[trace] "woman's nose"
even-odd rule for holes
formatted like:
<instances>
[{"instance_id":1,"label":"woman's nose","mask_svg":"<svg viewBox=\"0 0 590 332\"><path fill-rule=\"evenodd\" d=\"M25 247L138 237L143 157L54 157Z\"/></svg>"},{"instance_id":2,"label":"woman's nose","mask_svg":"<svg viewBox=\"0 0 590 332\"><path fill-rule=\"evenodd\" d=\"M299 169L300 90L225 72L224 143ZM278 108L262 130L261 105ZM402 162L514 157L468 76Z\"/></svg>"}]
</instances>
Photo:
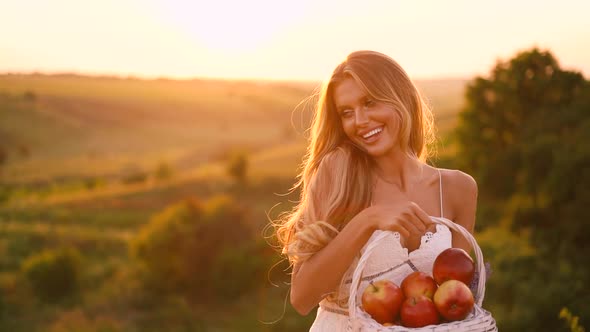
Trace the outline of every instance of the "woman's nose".
<instances>
[{"instance_id":1,"label":"woman's nose","mask_svg":"<svg viewBox=\"0 0 590 332\"><path fill-rule=\"evenodd\" d=\"M365 110L361 108L360 108L355 111L355 119L356 125L363 125L368 123L368 117Z\"/></svg>"}]
</instances>

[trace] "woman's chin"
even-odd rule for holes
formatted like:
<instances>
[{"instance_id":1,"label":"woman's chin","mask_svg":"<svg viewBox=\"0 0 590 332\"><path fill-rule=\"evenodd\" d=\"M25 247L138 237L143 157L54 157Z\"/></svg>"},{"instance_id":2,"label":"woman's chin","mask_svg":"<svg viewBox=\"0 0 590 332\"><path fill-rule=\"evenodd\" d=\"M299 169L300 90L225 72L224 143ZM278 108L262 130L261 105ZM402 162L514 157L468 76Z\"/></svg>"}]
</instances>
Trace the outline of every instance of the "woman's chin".
<instances>
[{"instance_id":1,"label":"woman's chin","mask_svg":"<svg viewBox=\"0 0 590 332\"><path fill-rule=\"evenodd\" d=\"M375 146L371 146L365 147L365 151L366 151L368 155L374 158L382 157L390 153L391 151L392 150L382 146L377 145Z\"/></svg>"}]
</instances>

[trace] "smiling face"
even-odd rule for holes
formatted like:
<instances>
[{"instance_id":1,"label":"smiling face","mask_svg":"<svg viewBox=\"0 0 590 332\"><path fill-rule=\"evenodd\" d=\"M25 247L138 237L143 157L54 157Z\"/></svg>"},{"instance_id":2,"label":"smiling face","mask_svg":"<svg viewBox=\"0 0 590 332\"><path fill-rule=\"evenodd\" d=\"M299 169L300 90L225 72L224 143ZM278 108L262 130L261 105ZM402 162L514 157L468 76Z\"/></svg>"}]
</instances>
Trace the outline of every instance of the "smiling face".
<instances>
[{"instance_id":1,"label":"smiling face","mask_svg":"<svg viewBox=\"0 0 590 332\"><path fill-rule=\"evenodd\" d=\"M347 77L335 86L333 92L333 100L344 132L349 139L356 145L364 150L372 157L380 157L394 152L399 150L400 115L389 105L373 99L352 77Z\"/></svg>"}]
</instances>

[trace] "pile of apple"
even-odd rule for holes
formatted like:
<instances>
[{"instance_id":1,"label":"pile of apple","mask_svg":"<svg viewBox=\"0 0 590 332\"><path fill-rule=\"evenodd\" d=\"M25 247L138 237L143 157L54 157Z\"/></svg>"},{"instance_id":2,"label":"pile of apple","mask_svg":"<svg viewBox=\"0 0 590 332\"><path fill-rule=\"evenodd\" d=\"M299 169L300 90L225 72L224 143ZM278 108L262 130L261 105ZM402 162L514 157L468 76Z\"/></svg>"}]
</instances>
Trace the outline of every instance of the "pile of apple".
<instances>
[{"instance_id":1,"label":"pile of apple","mask_svg":"<svg viewBox=\"0 0 590 332\"><path fill-rule=\"evenodd\" d=\"M372 282L367 286L362 295L362 308L376 321L385 326L400 325L413 328L453 321L464 320L474 307L474 297L468 286L474 276L475 266L473 260L464 250L457 248L449 248L440 253L435 260L433 266L433 277L421 271L417 271L410 274L403 280L400 287L390 280L384 279Z\"/></svg>"}]
</instances>

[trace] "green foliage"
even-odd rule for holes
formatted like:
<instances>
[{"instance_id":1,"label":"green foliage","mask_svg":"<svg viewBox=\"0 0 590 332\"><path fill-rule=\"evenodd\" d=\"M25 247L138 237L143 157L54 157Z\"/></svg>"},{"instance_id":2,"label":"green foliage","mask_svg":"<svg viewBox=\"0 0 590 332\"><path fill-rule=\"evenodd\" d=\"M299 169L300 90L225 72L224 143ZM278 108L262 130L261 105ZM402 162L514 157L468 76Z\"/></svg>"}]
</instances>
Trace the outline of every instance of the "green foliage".
<instances>
[{"instance_id":1,"label":"green foliage","mask_svg":"<svg viewBox=\"0 0 590 332\"><path fill-rule=\"evenodd\" d=\"M141 183L145 182L148 178L148 174L139 166L134 164L129 164L123 168L121 177L121 181L126 184L130 184Z\"/></svg>"},{"instance_id":2,"label":"green foliage","mask_svg":"<svg viewBox=\"0 0 590 332\"><path fill-rule=\"evenodd\" d=\"M49 332L119 332L123 331L122 324L108 317L89 318L87 314L80 310L74 310L72 311L67 311L61 314L55 322L50 326Z\"/></svg>"},{"instance_id":3,"label":"green foliage","mask_svg":"<svg viewBox=\"0 0 590 332\"><path fill-rule=\"evenodd\" d=\"M26 159L30 158L31 154L31 150L29 146L26 144L19 144L17 147L17 151L19 156L24 159Z\"/></svg>"},{"instance_id":4,"label":"green foliage","mask_svg":"<svg viewBox=\"0 0 590 332\"><path fill-rule=\"evenodd\" d=\"M264 241L250 241L238 246L234 246L223 248L212 266L211 275L213 281L212 285L215 289L217 296L223 299L230 300L235 299L235 297L257 287L264 278L263 273L268 266L269 260L265 257L263 252L269 248Z\"/></svg>"},{"instance_id":5,"label":"green foliage","mask_svg":"<svg viewBox=\"0 0 590 332\"><path fill-rule=\"evenodd\" d=\"M32 91L28 90L23 93L23 99L28 102L33 102L37 100L37 95Z\"/></svg>"},{"instance_id":6,"label":"green foliage","mask_svg":"<svg viewBox=\"0 0 590 332\"><path fill-rule=\"evenodd\" d=\"M84 185L87 189L92 190L96 189L105 185L106 183L105 179L101 177L91 177L84 179Z\"/></svg>"},{"instance_id":7,"label":"green foliage","mask_svg":"<svg viewBox=\"0 0 590 332\"><path fill-rule=\"evenodd\" d=\"M578 316L574 316L568 309L564 307L559 313L559 318L564 320L569 328L571 332L585 332L585 331L584 327L579 325L579 318Z\"/></svg>"},{"instance_id":8,"label":"green foliage","mask_svg":"<svg viewBox=\"0 0 590 332\"><path fill-rule=\"evenodd\" d=\"M186 255L191 255L188 251L193 244L188 239L183 241L191 232L192 224L197 220L201 219L203 213L201 203L193 198L169 207L162 212L152 218L150 222L142 228L137 238L131 243L132 255L144 264L154 287L159 290L166 291L175 289L189 284L188 280L192 272L196 274L197 271L186 271L193 268L195 264L184 266Z\"/></svg>"},{"instance_id":9,"label":"green foliage","mask_svg":"<svg viewBox=\"0 0 590 332\"><path fill-rule=\"evenodd\" d=\"M145 315L138 319L137 326L137 331L154 332L166 331L189 332L199 332L210 331L206 327L204 322L195 313L193 309L186 299L180 296L163 296L158 298L158 306L152 308Z\"/></svg>"},{"instance_id":10,"label":"green foliage","mask_svg":"<svg viewBox=\"0 0 590 332\"><path fill-rule=\"evenodd\" d=\"M166 180L172 177L173 173L173 172L172 168L170 164L166 162L160 162L157 167L155 171L155 175L156 179L161 180Z\"/></svg>"},{"instance_id":11,"label":"green foliage","mask_svg":"<svg viewBox=\"0 0 590 332\"><path fill-rule=\"evenodd\" d=\"M459 153L463 162L462 167L474 175L484 190L483 194L495 199L504 199L533 177L544 176L551 164L551 153L546 153L549 147L577 125L577 120L585 114L571 109L587 91L587 84L581 74L560 69L555 58L549 53L535 49L519 54L508 62L501 62L496 65L489 79L479 77L469 84L466 93L467 104L460 116L459 125L456 132L459 145ZM531 163L538 166L533 173L529 172Z\"/></svg>"},{"instance_id":12,"label":"green foliage","mask_svg":"<svg viewBox=\"0 0 590 332\"><path fill-rule=\"evenodd\" d=\"M495 272L489 282L486 302L496 316L501 330L513 331L532 330L558 330L563 326L554 315L564 305L579 313L582 320L590 317L590 308L586 303L589 296L590 271L585 268L590 251L590 212L587 208L590 204L590 85L579 73L562 70L551 53L534 49L518 54L510 61L498 63L489 79L477 78L469 86L467 92L467 106L461 115L457 135L459 151L458 160L464 169L474 175L480 187L480 204L486 212L491 206L501 210L496 220L478 219L478 225L484 229L479 240Z\"/></svg>"},{"instance_id":13,"label":"green foliage","mask_svg":"<svg viewBox=\"0 0 590 332\"><path fill-rule=\"evenodd\" d=\"M233 178L239 183L244 183L246 182L248 167L248 156L244 153L235 153L230 159L227 166L227 171L229 175Z\"/></svg>"},{"instance_id":14,"label":"green foliage","mask_svg":"<svg viewBox=\"0 0 590 332\"><path fill-rule=\"evenodd\" d=\"M9 186L2 184L0 179L0 205L3 203L8 201L12 195L12 188Z\"/></svg>"},{"instance_id":15,"label":"green foliage","mask_svg":"<svg viewBox=\"0 0 590 332\"><path fill-rule=\"evenodd\" d=\"M0 146L0 168L5 162L6 164L7 158L8 158L7 153L4 147L2 146Z\"/></svg>"},{"instance_id":16,"label":"green foliage","mask_svg":"<svg viewBox=\"0 0 590 332\"><path fill-rule=\"evenodd\" d=\"M150 289L159 292L185 294L196 300L202 300L206 297L215 296L215 290L225 286L212 270L219 271L219 262L237 262L232 252L240 248L252 237L250 230L245 224L246 212L229 196L217 196L203 203L195 199L188 199L173 205L153 217L149 223L140 232L139 236L131 242L132 254L146 271L146 283ZM235 296L248 288L236 288L230 292Z\"/></svg>"},{"instance_id":17,"label":"green foliage","mask_svg":"<svg viewBox=\"0 0 590 332\"><path fill-rule=\"evenodd\" d=\"M39 254L30 257L22 264L22 271L31 284L32 288L37 296L41 299L50 302L57 301L73 294L78 288L80 280L81 270L81 257L77 250L70 248L63 248L56 250L47 250Z\"/></svg>"}]
</instances>

